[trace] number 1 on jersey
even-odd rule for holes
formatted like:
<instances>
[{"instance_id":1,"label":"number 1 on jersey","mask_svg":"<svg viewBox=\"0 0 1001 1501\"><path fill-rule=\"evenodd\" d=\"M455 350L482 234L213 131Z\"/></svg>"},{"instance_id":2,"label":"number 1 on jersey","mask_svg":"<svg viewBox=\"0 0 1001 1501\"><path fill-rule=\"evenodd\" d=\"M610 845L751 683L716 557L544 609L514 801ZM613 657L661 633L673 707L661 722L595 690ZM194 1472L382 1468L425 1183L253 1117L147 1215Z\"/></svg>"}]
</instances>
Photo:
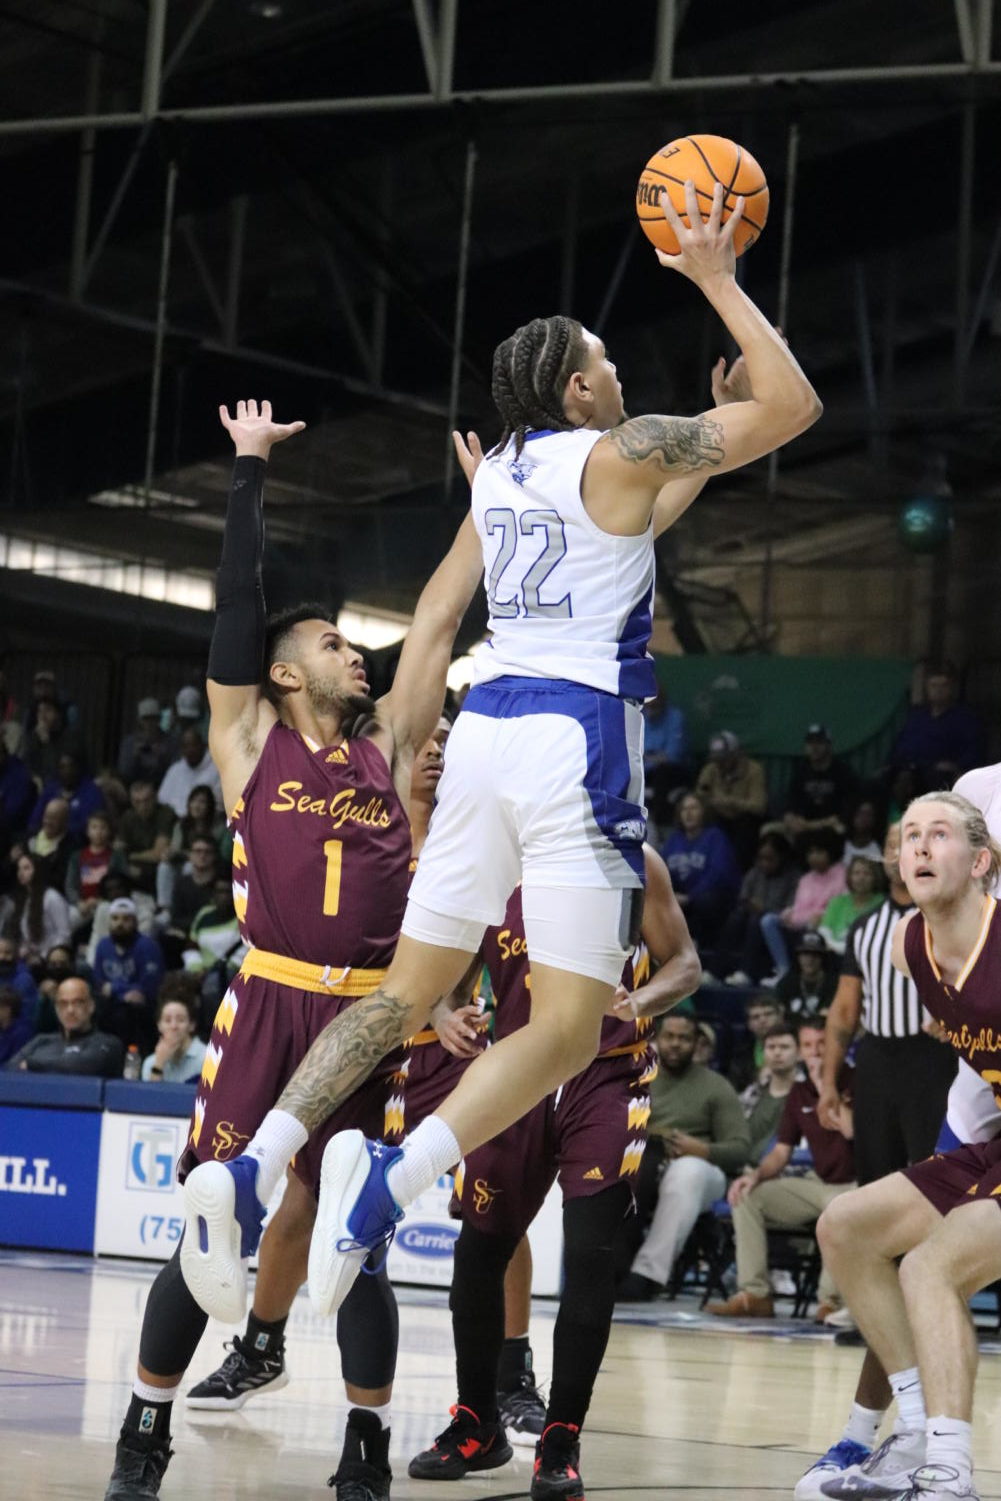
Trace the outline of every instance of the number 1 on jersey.
<instances>
[{"instance_id":1,"label":"number 1 on jersey","mask_svg":"<svg viewBox=\"0 0 1001 1501\"><path fill-rule=\"evenodd\" d=\"M338 912L341 882L343 841L331 839L325 842L323 848L326 859L326 866L323 907L324 915L336 916Z\"/></svg>"}]
</instances>

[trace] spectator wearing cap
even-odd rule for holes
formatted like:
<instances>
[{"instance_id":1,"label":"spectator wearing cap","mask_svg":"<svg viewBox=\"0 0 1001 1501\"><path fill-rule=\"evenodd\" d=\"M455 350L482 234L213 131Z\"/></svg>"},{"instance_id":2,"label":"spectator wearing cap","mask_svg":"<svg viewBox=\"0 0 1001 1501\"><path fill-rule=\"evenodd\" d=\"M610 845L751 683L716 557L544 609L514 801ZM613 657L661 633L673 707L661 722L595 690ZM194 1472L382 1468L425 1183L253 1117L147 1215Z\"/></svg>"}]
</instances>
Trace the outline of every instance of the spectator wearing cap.
<instances>
[{"instance_id":1,"label":"spectator wearing cap","mask_svg":"<svg viewBox=\"0 0 1001 1501\"><path fill-rule=\"evenodd\" d=\"M155 1014L156 997L164 972L163 956L155 939L139 933L136 904L129 898L118 898L109 905L109 934L97 943L93 964L95 986L107 1009L108 1025L126 1046L136 1042L142 1051L151 1051L156 1039Z\"/></svg>"},{"instance_id":2,"label":"spectator wearing cap","mask_svg":"<svg viewBox=\"0 0 1001 1501\"><path fill-rule=\"evenodd\" d=\"M67 829L73 843L79 846L85 837L87 821L91 813L104 809L103 795L94 780L85 774L80 758L74 753L67 751L60 755L56 775L44 782L29 821L29 830L33 833L40 828L45 807L54 798L64 799L68 810Z\"/></svg>"},{"instance_id":3,"label":"spectator wearing cap","mask_svg":"<svg viewBox=\"0 0 1001 1501\"><path fill-rule=\"evenodd\" d=\"M204 736L207 729L202 696L198 688L187 684L179 690L175 699L174 710L176 731L178 735L185 729L193 726L201 730Z\"/></svg>"},{"instance_id":4,"label":"spectator wearing cap","mask_svg":"<svg viewBox=\"0 0 1001 1501\"><path fill-rule=\"evenodd\" d=\"M120 746L117 761L117 771L127 787L137 780L145 780L158 787L171 763L177 753L177 743L175 738L165 733L161 726L161 705L155 697L146 697L139 702L137 710L137 729L125 735Z\"/></svg>"},{"instance_id":5,"label":"spectator wearing cap","mask_svg":"<svg viewBox=\"0 0 1001 1501\"><path fill-rule=\"evenodd\" d=\"M767 793L764 769L761 763L748 757L735 734L726 729L711 736L709 743L709 760L700 773L695 788L703 800L708 818L722 828L733 844L742 868L746 868L754 857L760 826L767 807Z\"/></svg>"},{"instance_id":6,"label":"spectator wearing cap","mask_svg":"<svg viewBox=\"0 0 1001 1501\"><path fill-rule=\"evenodd\" d=\"M676 897L684 913L691 936L700 947L711 946L719 933L724 919L740 888L741 874L732 845L722 829L706 824L704 806L698 794L689 791L679 799L676 826L659 851L669 868Z\"/></svg>"},{"instance_id":7,"label":"spectator wearing cap","mask_svg":"<svg viewBox=\"0 0 1001 1501\"><path fill-rule=\"evenodd\" d=\"M790 844L780 833L772 832L764 835L759 842L754 864L743 878L737 903L728 915L716 945L714 963L728 985L746 986L756 984L771 967L770 958L761 935L760 920L765 912L780 913L792 904L800 872L792 862Z\"/></svg>"},{"instance_id":8,"label":"spectator wearing cap","mask_svg":"<svg viewBox=\"0 0 1001 1501\"><path fill-rule=\"evenodd\" d=\"M880 904L885 893L885 883L882 866L863 856L856 855L846 866L846 891L832 898L825 909L817 931L829 949L839 954L844 954L847 934L853 922Z\"/></svg>"},{"instance_id":9,"label":"spectator wearing cap","mask_svg":"<svg viewBox=\"0 0 1001 1501\"><path fill-rule=\"evenodd\" d=\"M112 869L101 883L100 898L94 916L85 956L86 964L92 969L98 943L110 934L110 907L113 901L123 897L129 897L136 907L139 933L156 937L158 930L158 914L153 896L135 886L129 874Z\"/></svg>"},{"instance_id":10,"label":"spectator wearing cap","mask_svg":"<svg viewBox=\"0 0 1001 1501\"><path fill-rule=\"evenodd\" d=\"M805 848L805 835L820 829L832 829L843 837L846 831L848 811L857 793L857 778L847 763L834 755L830 733L825 725L814 722L807 727L804 740L804 756L794 767L788 793L784 823L787 834L796 842L798 847Z\"/></svg>"},{"instance_id":11,"label":"spectator wearing cap","mask_svg":"<svg viewBox=\"0 0 1001 1501\"><path fill-rule=\"evenodd\" d=\"M223 801L221 783L218 771L212 759L200 730L192 725L182 731L180 738L180 756L168 769L158 789L158 802L172 809L177 818L186 816L189 795L197 786L208 786L212 791L217 803L221 805Z\"/></svg>"},{"instance_id":12,"label":"spectator wearing cap","mask_svg":"<svg viewBox=\"0 0 1001 1501\"><path fill-rule=\"evenodd\" d=\"M808 929L799 935L794 945L794 963L780 979L773 992L788 1014L798 1019L823 1017L833 1000L837 985L836 960L819 932Z\"/></svg>"},{"instance_id":13,"label":"spectator wearing cap","mask_svg":"<svg viewBox=\"0 0 1001 1501\"><path fill-rule=\"evenodd\" d=\"M912 706L891 752L891 768L896 769L903 765L914 766L919 779L919 791L949 788L961 773L981 764L983 757L983 727L978 715L967 705L959 702L959 673L951 662L929 664L925 669L923 702Z\"/></svg>"},{"instance_id":14,"label":"spectator wearing cap","mask_svg":"<svg viewBox=\"0 0 1001 1501\"><path fill-rule=\"evenodd\" d=\"M790 968L789 942L808 928L817 928L830 899L846 891L845 868L837 858L841 848L841 838L831 828L817 828L805 836L807 870L798 882L792 905L780 914L766 913L760 920L762 936L774 963L776 975L780 977Z\"/></svg>"},{"instance_id":15,"label":"spectator wearing cap","mask_svg":"<svg viewBox=\"0 0 1001 1501\"><path fill-rule=\"evenodd\" d=\"M109 1078L121 1076L123 1064L123 1051L121 1041L98 1030L94 1026L95 1000L87 981L79 977L69 977L61 983L56 993L55 1008L59 1023L59 1032L39 1034L29 1040L7 1065L7 1069L32 1072L95 1076Z\"/></svg>"},{"instance_id":16,"label":"spectator wearing cap","mask_svg":"<svg viewBox=\"0 0 1001 1501\"><path fill-rule=\"evenodd\" d=\"M683 710L670 702L662 684L658 683L656 694L644 707L644 766L647 798L651 818L660 829L670 823L671 793L690 784L690 771L687 729Z\"/></svg>"}]
</instances>

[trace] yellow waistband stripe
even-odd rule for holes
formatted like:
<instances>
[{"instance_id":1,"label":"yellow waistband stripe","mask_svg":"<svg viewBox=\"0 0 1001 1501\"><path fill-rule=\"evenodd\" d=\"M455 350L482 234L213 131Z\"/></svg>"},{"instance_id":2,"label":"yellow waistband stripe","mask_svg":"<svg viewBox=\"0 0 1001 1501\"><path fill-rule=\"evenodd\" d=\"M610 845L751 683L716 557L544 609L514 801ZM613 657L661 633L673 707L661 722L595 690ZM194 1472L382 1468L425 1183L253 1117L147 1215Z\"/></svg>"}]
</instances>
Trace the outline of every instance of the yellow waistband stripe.
<instances>
[{"instance_id":1,"label":"yellow waistband stripe","mask_svg":"<svg viewBox=\"0 0 1001 1501\"><path fill-rule=\"evenodd\" d=\"M244 957L240 971L241 975L259 977L306 991L352 997L366 996L378 988L387 973L387 969L369 969L332 965L322 966L253 948Z\"/></svg>"}]
</instances>

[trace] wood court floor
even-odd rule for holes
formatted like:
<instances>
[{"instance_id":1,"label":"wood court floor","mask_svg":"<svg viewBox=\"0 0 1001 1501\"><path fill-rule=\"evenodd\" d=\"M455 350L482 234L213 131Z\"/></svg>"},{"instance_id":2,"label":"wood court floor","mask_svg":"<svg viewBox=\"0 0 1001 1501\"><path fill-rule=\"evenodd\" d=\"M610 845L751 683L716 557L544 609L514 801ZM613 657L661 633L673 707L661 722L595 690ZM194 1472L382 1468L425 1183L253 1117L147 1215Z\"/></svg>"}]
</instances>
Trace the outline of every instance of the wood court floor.
<instances>
[{"instance_id":1,"label":"wood court floor","mask_svg":"<svg viewBox=\"0 0 1001 1501\"><path fill-rule=\"evenodd\" d=\"M698 1315L694 1301L625 1309L617 1316L586 1429L581 1463L589 1497L759 1501L788 1495L807 1464L839 1434L852 1394L860 1356L801 1322L719 1329ZM0 1497L16 1501L73 1501L103 1497L115 1441L130 1388L145 1293L156 1269L144 1264L0 1252ZM333 1495L324 1485L335 1466L345 1411L332 1325L315 1317L301 1294L288 1324L290 1387L254 1400L239 1415L187 1414L181 1401L175 1409L174 1457L162 1488L163 1501L301 1501ZM527 1496L531 1450L517 1450L513 1463L478 1478L444 1485L408 1480L406 1462L445 1426L455 1378L445 1294L401 1288L401 1350L393 1412L394 1500L509 1501ZM1001 1498L1001 1342L984 1342L975 1427L978 1484L983 1498ZM533 1311L532 1336L539 1376L547 1375L555 1304L539 1299ZM211 1324L189 1373L192 1383L214 1368L232 1331Z\"/></svg>"}]
</instances>

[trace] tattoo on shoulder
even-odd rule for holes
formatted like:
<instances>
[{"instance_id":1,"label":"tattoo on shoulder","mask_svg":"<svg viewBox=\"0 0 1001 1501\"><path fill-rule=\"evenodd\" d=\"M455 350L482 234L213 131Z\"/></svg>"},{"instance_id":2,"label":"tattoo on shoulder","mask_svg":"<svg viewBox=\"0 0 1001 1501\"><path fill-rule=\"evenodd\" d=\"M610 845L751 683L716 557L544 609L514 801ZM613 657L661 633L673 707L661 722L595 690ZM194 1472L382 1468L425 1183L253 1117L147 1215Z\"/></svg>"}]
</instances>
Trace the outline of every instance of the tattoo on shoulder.
<instances>
[{"instance_id":1,"label":"tattoo on shoulder","mask_svg":"<svg viewBox=\"0 0 1001 1501\"><path fill-rule=\"evenodd\" d=\"M653 459L660 462L665 471L691 472L720 465L725 457L722 425L704 414L697 418L646 416L632 419L611 430L609 436L621 456L633 464Z\"/></svg>"}]
</instances>

